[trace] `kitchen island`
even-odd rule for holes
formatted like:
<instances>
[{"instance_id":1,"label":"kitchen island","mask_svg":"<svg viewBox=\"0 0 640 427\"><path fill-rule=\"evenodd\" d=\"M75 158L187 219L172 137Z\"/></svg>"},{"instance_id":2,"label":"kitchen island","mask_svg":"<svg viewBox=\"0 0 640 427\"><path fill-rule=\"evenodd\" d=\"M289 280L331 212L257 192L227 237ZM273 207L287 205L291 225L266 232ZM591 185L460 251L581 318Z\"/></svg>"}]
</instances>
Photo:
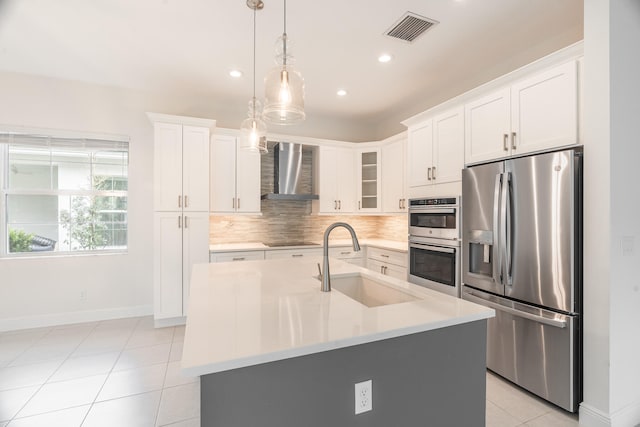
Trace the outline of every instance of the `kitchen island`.
<instances>
[{"instance_id":1,"label":"kitchen island","mask_svg":"<svg viewBox=\"0 0 640 427\"><path fill-rule=\"evenodd\" d=\"M192 275L182 366L185 375L201 376L201 426L345 426L484 425L485 403L486 320L494 315L493 310L332 259L331 277L366 276L410 296L412 301L396 304L367 307L337 290L321 292L317 269L319 258L300 260L289 259L194 265ZM372 380L372 410L355 416L355 383Z\"/></svg>"}]
</instances>

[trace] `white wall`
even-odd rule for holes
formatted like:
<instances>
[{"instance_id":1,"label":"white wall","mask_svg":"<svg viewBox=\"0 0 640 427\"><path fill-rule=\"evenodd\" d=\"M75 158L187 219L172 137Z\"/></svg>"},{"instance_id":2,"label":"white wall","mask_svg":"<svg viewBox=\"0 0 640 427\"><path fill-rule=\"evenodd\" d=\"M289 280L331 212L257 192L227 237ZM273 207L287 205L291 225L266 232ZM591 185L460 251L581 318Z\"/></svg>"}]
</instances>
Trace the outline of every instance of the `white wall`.
<instances>
[{"instance_id":1,"label":"white wall","mask_svg":"<svg viewBox=\"0 0 640 427\"><path fill-rule=\"evenodd\" d=\"M640 58L637 53L637 45L640 38L640 5L637 0L586 0L585 5L584 122L585 158L585 192L584 341L584 401L580 411L580 424L586 426L630 426L640 424L640 366L637 361L640 354L640 334L637 329L640 324L640 286L637 271L640 260L638 253L640 200L637 177L637 161L640 157L638 138L640 127L637 115L640 110Z\"/></svg>"},{"instance_id":2,"label":"white wall","mask_svg":"<svg viewBox=\"0 0 640 427\"><path fill-rule=\"evenodd\" d=\"M610 411L615 425L640 425L640 323L640 277L637 272L640 261L640 192L638 188L638 162L640 158L640 82L640 2L636 0L610 0L610 57L611 193L611 225L610 338Z\"/></svg>"},{"instance_id":3,"label":"white wall","mask_svg":"<svg viewBox=\"0 0 640 427\"><path fill-rule=\"evenodd\" d=\"M173 103L167 99L155 99L140 93L97 86L7 73L0 75L0 91L3 95L0 105L0 125L8 125L130 135L129 198L129 252L124 255L59 257L44 259L0 259L0 330L123 315L150 314L152 310L152 189L152 127L145 115L146 111L164 111L184 108L184 103ZM81 302L80 293L86 291L86 300Z\"/></svg>"}]
</instances>

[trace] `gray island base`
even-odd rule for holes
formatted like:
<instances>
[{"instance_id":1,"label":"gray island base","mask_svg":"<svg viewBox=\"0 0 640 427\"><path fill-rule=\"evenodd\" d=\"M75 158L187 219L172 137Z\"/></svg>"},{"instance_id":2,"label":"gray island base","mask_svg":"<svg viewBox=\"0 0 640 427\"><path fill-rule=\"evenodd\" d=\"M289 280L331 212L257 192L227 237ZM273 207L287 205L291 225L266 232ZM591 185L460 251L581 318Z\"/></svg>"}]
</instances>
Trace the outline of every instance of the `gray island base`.
<instances>
[{"instance_id":1,"label":"gray island base","mask_svg":"<svg viewBox=\"0 0 640 427\"><path fill-rule=\"evenodd\" d=\"M353 426L382 427L426 426L431 427L480 427L485 425L486 363L486 319L384 340L205 375L201 376L201 427L348 427ZM355 416L355 395L354 384L372 379L372 410Z\"/></svg>"}]
</instances>

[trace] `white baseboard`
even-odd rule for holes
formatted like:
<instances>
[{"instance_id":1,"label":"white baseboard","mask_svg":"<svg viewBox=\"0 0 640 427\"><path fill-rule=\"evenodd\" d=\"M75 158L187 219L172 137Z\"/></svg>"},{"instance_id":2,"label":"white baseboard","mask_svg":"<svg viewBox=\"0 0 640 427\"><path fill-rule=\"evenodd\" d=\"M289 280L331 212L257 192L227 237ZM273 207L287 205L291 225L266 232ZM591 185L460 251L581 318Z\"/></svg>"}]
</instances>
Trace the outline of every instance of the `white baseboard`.
<instances>
[{"instance_id":1,"label":"white baseboard","mask_svg":"<svg viewBox=\"0 0 640 427\"><path fill-rule=\"evenodd\" d=\"M640 400L610 414L606 414L601 411L583 403L580 405L579 416L579 425L582 427L623 427L640 426Z\"/></svg>"},{"instance_id":2,"label":"white baseboard","mask_svg":"<svg viewBox=\"0 0 640 427\"><path fill-rule=\"evenodd\" d=\"M612 427L611 418L610 420L609 414L606 414L599 410L584 403L584 402L580 404L579 413L579 423L580 427Z\"/></svg>"},{"instance_id":3,"label":"white baseboard","mask_svg":"<svg viewBox=\"0 0 640 427\"><path fill-rule=\"evenodd\" d=\"M614 427L623 426L633 426L637 427L640 426L640 401L637 401L613 413L611 417L612 421L611 425Z\"/></svg>"},{"instance_id":4,"label":"white baseboard","mask_svg":"<svg viewBox=\"0 0 640 427\"><path fill-rule=\"evenodd\" d=\"M161 319L154 319L154 327L156 328L160 328L176 326L185 325L186 323L186 319L185 315L180 317L169 318Z\"/></svg>"},{"instance_id":5,"label":"white baseboard","mask_svg":"<svg viewBox=\"0 0 640 427\"><path fill-rule=\"evenodd\" d=\"M143 306L137 306L74 312L68 312L33 316L13 318L0 319L0 332L35 328L97 321L131 317L145 316L154 314L152 305L145 305Z\"/></svg>"}]
</instances>

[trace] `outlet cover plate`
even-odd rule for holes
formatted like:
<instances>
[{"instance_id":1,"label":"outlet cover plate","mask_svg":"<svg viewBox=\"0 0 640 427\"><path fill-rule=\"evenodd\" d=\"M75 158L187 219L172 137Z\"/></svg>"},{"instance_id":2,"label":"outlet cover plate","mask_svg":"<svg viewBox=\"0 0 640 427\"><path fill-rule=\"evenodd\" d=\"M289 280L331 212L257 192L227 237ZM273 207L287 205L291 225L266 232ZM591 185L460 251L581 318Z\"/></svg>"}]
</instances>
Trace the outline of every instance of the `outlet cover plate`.
<instances>
[{"instance_id":1,"label":"outlet cover plate","mask_svg":"<svg viewBox=\"0 0 640 427\"><path fill-rule=\"evenodd\" d=\"M362 413L367 412L372 410L372 380L368 380L363 382L357 383L355 385L355 415Z\"/></svg>"}]
</instances>

